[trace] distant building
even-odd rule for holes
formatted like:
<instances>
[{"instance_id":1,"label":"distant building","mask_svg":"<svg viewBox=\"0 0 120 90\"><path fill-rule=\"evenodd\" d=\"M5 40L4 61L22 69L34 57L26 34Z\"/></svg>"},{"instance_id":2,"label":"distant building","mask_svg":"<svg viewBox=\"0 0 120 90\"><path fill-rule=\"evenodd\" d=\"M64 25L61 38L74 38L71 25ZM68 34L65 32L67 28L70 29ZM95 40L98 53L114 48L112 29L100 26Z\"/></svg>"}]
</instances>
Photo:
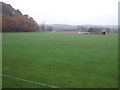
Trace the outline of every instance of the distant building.
<instances>
[{"instance_id":1,"label":"distant building","mask_svg":"<svg viewBox=\"0 0 120 90\"><path fill-rule=\"evenodd\" d=\"M65 33L76 33L78 31L74 30L62 30L58 32Z\"/></svg>"},{"instance_id":2,"label":"distant building","mask_svg":"<svg viewBox=\"0 0 120 90\"><path fill-rule=\"evenodd\" d=\"M107 33L107 31L106 30L102 30L100 31L95 31L90 33L93 34L101 34L106 35Z\"/></svg>"},{"instance_id":3,"label":"distant building","mask_svg":"<svg viewBox=\"0 0 120 90\"><path fill-rule=\"evenodd\" d=\"M86 32L82 30L62 30L58 32L67 33L72 33L85 34L90 34L90 32Z\"/></svg>"},{"instance_id":4,"label":"distant building","mask_svg":"<svg viewBox=\"0 0 120 90\"><path fill-rule=\"evenodd\" d=\"M106 30L102 30L102 34L105 35L107 34L107 31Z\"/></svg>"},{"instance_id":5,"label":"distant building","mask_svg":"<svg viewBox=\"0 0 120 90\"><path fill-rule=\"evenodd\" d=\"M77 33L82 34L84 32L81 30L77 30Z\"/></svg>"}]
</instances>

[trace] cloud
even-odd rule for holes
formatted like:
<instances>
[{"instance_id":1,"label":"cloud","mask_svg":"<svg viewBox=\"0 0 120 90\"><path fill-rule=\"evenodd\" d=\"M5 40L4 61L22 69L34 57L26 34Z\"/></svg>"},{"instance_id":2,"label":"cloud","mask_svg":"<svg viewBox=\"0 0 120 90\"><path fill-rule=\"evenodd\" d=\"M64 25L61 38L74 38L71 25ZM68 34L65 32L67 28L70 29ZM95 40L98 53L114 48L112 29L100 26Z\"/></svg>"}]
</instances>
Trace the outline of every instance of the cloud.
<instances>
[{"instance_id":1,"label":"cloud","mask_svg":"<svg viewBox=\"0 0 120 90\"><path fill-rule=\"evenodd\" d=\"M10 4L16 9L20 9L20 10L23 14L27 14L31 16L39 23L43 21L43 20L47 21L45 22L50 24L54 23L58 23L75 24L117 24L117 20L118 14L117 16L118 10L118 1L120 0L1 0L3 1Z\"/></svg>"}]
</instances>

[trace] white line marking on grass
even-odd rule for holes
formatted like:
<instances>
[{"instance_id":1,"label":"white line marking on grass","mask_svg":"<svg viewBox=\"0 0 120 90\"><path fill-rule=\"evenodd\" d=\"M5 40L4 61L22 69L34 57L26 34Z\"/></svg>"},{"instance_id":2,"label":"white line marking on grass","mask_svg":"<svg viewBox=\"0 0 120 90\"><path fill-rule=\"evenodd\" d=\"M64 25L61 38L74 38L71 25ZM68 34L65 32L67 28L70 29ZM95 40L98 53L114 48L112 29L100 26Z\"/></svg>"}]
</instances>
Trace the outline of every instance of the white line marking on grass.
<instances>
[{"instance_id":1,"label":"white line marking on grass","mask_svg":"<svg viewBox=\"0 0 120 90\"><path fill-rule=\"evenodd\" d=\"M32 81L23 79L20 78L7 75L0 74L2 76L15 79L21 81L30 83L40 85L49 87L53 88L57 88L62 89L62 88L55 86L42 83Z\"/></svg>"}]
</instances>

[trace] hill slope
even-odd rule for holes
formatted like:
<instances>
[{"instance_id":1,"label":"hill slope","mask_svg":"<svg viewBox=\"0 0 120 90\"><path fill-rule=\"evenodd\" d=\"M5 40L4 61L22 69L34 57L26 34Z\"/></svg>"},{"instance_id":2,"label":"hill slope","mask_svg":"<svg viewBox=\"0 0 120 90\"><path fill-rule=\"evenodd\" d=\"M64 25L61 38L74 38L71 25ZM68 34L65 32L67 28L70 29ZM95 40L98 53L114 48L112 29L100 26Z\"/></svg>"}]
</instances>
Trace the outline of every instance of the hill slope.
<instances>
[{"instance_id":1,"label":"hill slope","mask_svg":"<svg viewBox=\"0 0 120 90\"><path fill-rule=\"evenodd\" d=\"M5 32L34 32L38 30L39 28L38 24L37 23L33 18L28 16L29 15L23 15L18 8L16 11L10 4L6 4L6 3L0 2L1 3L2 3L2 25L3 23L2 31Z\"/></svg>"}]
</instances>

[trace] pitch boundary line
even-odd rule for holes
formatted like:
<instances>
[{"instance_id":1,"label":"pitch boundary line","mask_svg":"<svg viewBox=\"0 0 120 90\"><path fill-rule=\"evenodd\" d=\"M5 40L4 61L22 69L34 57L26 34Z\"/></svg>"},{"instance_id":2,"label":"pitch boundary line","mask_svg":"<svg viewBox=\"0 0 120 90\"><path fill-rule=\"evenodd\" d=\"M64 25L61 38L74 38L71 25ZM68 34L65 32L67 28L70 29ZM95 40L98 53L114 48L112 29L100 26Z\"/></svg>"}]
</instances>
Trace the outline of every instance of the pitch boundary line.
<instances>
[{"instance_id":1,"label":"pitch boundary line","mask_svg":"<svg viewBox=\"0 0 120 90\"><path fill-rule=\"evenodd\" d=\"M62 89L62 88L55 86L42 83L36 82L29 80L24 79L17 77L15 77L7 75L0 74L1 76L11 78L21 81L31 83L33 84L45 86L53 88L57 88Z\"/></svg>"}]
</instances>

